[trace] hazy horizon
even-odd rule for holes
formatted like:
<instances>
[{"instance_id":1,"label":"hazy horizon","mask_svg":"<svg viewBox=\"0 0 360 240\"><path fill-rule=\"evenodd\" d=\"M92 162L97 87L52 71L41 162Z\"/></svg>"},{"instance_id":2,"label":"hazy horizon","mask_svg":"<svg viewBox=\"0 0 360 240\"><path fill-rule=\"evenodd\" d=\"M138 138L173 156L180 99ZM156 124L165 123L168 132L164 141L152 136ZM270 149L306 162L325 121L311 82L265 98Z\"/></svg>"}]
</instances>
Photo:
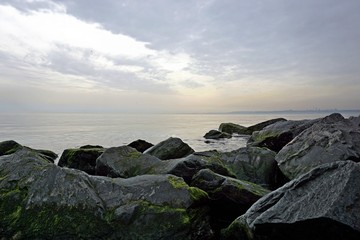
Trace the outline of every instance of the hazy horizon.
<instances>
[{"instance_id":1,"label":"hazy horizon","mask_svg":"<svg viewBox=\"0 0 360 240\"><path fill-rule=\"evenodd\" d=\"M360 1L354 0L343 1L331 0L276 0L272 1L254 0L192 0L186 1L164 0L145 1L135 0L61 0L0 0L0 112L82 112L209 113L243 111L332 110L358 110L360 106Z\"/></svg>"}]
</instances>

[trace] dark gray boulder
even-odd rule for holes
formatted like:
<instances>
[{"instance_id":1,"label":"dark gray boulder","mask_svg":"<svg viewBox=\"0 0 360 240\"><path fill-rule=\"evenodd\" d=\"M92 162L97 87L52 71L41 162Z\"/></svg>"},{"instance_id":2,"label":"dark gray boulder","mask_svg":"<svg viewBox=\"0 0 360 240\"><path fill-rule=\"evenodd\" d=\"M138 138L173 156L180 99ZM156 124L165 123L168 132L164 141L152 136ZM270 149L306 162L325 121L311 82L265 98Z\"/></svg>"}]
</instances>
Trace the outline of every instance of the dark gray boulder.
<instances>
[{"instance_id":1,"label":"dark gray boulder","mask_svg":"<svg viewBox=\"0 0 360 240\"><path fill-rule=\"evenodd\" d=\"M273 124L269 125L260 131L256 131L252 133L252 135L248 141L248 146L252 146L265 147L270 149L276 152L278 152L288 143L295 137L304 130L311 126L315 123L319 121L319 118L314 120L301 120L295 121L291 120L285 121L280 121Z\"/></svg>"},{"instance_id":2,"label":"dark gray boulder","mask_svg":"<svg viewBox=\"0 0 360 240\"><path fill-rule=\"evenodd\" d=\"M275 160L276 153L266 148L254 147L245 147L230 152L226 152L210 151L195 153L197 155L202 156L207 159L214 161L221 162L226 168L230 170L233 175L238 179L239 179L255 183L265 188L270 189L275 189L281 186L289 180L282 174Z\"/></svg>"},{"instance_id":3,"label":"dark gray boulder","mask_svg":"<svg viewBox=\"0 0 360 240\"><path fill-rule=\"evenodd\" d=\"M260 198L269 193L270 191L265 189L258 185L246 181L242 181L237 179L220 175L208 169L202 169L194 176L190 185L201 189L208 193L211 201L210 204L210 218L213 229L217 232L221 229L228 226L236 218L243 213L254 203Z\"/></svg>"},{"instance_id":4,"label":"dark gray boulder","mask_svg":"<svg viewBox=\"0 0 360 240\"><path fill-rule=\"evenodd\" d=\"M13 153L24 148L27 148L34 151L38 153L43 157L48 160L48 161L53 163L57 158L58 156L57 154L49 150L37 149L32 149L28 147L23 146L15 141L11 140L6 141L0 142L0 156L12 154Z\"/></svg>"},{"instance_id":5,"label":"dark gray boulder","mask_svg":"<svg viewBox=\"0 0 360 240\"><path fill-rule=\"evenodd\" d=\"M148 149L154 146L153 144L141 139L137 139L139 140L134 141L127 145L129 146L136 149L138 151L142 153Z\"/></svg>"},{"instance_id":6,"label":"dark gray boulder","mask_svg":"<svg viewBox=\"0 0 360 240\"><path fill-rule=\"evenodd\" d=\"M251 134L256 131L260 131L266 127L273 124L277 122L283 122L287 121L286 119L282 118L275 118L277 119L272 119L250 126L247 128L248 134Z\"/></svg>"},{"instance_id":7,"label":"dark gray boulder","mask_svg":"<svg viewBox=\"0 0 360 240\"><path fill-rule=\"evenodd\" d=\"M235 177L231 170L219 159L211 155L207 155L195 153L191 155L180 159L176 159L169 161L167 165L159 167L157 171L161 171L181 177L188 183L190 183L194 175L198 172L203 169L209 169L216 173L226 176Z\"/></svg>"},{"instance_id":8,"label":"dark gray boulder","mask_svg":"<svg viewBox=\"0 0 360 240\"><path fill-rule=\"evenodd\" d=\"M27 149L22 149L13 154L0 157L0 214L0 235L4 239L175 239L212 239L213 232L206 217L206 208L201 207L201 203L207 200L207 194L198 188L190 187L180 178L172 175L146 175L127 179L92 176L78 170L59 167L49 163L35 152Z\"/></svg>"},{"instance_id":9,"label":"dark gray boulder","mask_svg":"<svg viewBox=\"0 0 360 240\"><path fill-rule=\"evenodd\" d=\"M58 166L72 168L84 171L85 172L92 175L95 175L96 160L105 150L106 149L100 146L94 146L88 145L79 148L69 149L64 150L59 160L58 165Z\"/></svg>"},{"instance_id":10,"label":"dark gray boulder","mask_svg":"<svg viewBox=\"0 0 360 240\"><path fill-rule=\"evenodd\" d=\"M282 149L276 156L276 160L278 163L281 170L288 178L293 179L309 171L319 165L332 162L344 160L360 161L360 128L358 124L356 124L356 118L349 119L339 118L334 118L330 116L325 118L302 132Z\"/></svg>"},{"instance_id":11,"label":"dark gray boulder","mask_svg":"<svg viewBox=\"0 0 360 240\"><path fill-rule=\"evenodd\" d=\"M166 160L180 158L185 157L193 153L194 151L189 145L185 143L179 138L177 138L171 137L157 144L153 147L146 151L145 152L158 158L162 160Z\"/></svg>"},{"instance_id":12,"label":"dark gray boulder","mask_svg":"<svg viewBox=\"0 0 360 240\"><path fill-rule=\"evenodd\" d=\"M204 137L206 139L214 139L231 138L232 136L232 135L228 133L217 131L219 130L211 130L205 134Z\"/></svg>"},{"instance_id":13,"label":"dark gray boulder","mask_svg":"<svg viewBox=\"0 0 360 240\"><path fill-rule=\"evenodd\" d=\"M349 161L341 161L322 165L303 175L257 201L245 214L234 221L227 229L222 232L223 239L235 239L235 237L242 237L242 239L250 239L283 240L288 239L301 240L305 239L314 240L337 240L341 239L351 240L360 239L360 206L359 202L360 190L360 164Z\"/></svg>"},{"instance_id":14,"label":"dark gray boulder","mask_svg":"<svg viewBox=\"0 0 360 240\"><path fill-rule=\"evenodd\" d=\"M158 166L166 164L165 162L155 157L148 154L143 154L135 149L131 147L127 146L121 146L110 148L105 150L103 154L99 156L96 160L96 175L112 177L118 177L127 178L147 174L156 173L156 169ZM165 173L163 172L157 172L160 173Z\"/></svg>"},{"instance_id":15,"label":"dark gray boulder","mask_svg":"<svg viewBox=\"0 0 360 240\"><path fill-rule=\"evenodd\" d=\"M0 142L0 156L7 155L11 154L22 148L22 145L21 145L15 141L11 140L6 141Z\"/></svg>"},{"instance_id":16,"label":"dark gray boulder","mask_svg":"<svg viewBox=\"0 0 360 240\"><path fill-rule=\"evenodd\" d=\"M230 134L243 134L247 135L248 134L247 127L242 126L238 124L232 123L221 123L219 127L219 131L222 132Z\"/></svg>"}]
</instances>

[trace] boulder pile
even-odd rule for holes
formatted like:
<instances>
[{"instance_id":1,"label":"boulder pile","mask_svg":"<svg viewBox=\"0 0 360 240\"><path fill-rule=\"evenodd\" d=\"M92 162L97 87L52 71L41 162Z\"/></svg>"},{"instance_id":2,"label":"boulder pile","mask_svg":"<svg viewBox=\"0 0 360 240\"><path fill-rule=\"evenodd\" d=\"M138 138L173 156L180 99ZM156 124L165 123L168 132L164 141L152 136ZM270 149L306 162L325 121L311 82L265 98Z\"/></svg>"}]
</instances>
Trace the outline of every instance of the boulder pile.
<instances>
[{"instance_id":1,"label":"boulder pile","mask_svg":"<svg viewBox=\"0 0 360 240\"><path fill-rule=\"evenodd\" d=\"M0 142L0 239L205 239L283 240L288 239L301 240L360 239L360 117L345 118L339 114L333 114L323 118L297 121L281 119L274 119L248 127L230 123L221 124L216 134L227 136L234 134L251 134L247 146L230 152L220 152L215 150L196 152L179 138L170 138L154 145L143 140L138 140L128 145L106 148L99 146L87 146L64 150L57 166L54 162L58 155L48 150L38 150L23 146L15 141Z\"/></svg>"}]
</instances>

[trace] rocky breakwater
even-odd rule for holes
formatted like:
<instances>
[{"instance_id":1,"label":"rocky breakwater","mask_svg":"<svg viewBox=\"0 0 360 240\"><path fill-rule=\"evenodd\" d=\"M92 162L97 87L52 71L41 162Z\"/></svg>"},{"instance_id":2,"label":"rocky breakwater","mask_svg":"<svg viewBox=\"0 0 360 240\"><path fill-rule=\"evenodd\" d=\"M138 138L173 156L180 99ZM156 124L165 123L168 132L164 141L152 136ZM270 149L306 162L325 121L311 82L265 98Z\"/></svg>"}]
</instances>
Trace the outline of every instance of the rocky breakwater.
<instances>
[{"instance_id":1,"label":"rocky breakwater","mask_svg":"<svg viewBox=\"0 0 360 240\"><path fill-rule=\"evenodd\" d=\"M288 239L360 239L360 170L359 155L360 117L345 118L339 114L333 114L324 118L312 120L292 121L281 119L270 120L247 128L248 134L252 134L247 146L231 152L212 151L196 152L179 138L170 138L152 147L142 140L133 145L104 148L100 146L86 146L76 149L68 149L64 151L57 166L53 163L51 151L35 150L10 141L0 143L0 236L4 239L234 239L257 240Z\"/></svg>"}]
</instances>

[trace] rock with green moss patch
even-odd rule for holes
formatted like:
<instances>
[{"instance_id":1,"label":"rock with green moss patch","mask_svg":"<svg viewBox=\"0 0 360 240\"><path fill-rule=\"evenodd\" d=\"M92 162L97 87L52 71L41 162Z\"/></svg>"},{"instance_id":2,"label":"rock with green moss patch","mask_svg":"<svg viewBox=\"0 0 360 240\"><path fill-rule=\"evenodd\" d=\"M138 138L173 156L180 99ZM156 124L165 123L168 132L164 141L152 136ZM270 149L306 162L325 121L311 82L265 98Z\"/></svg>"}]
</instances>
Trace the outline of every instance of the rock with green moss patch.
<instances>
[{"instance_id":1,"label":"rock with green moss patch","mask_svg":"<svg viewBox=\"0 0 360 240\"><path fill-rule=\"evenodd\" d=\"M198 189L190 187L180 178L170 175L145 175L127 179L92 176L78 170L59 167L49 163L35 152L27 149L22 149L11 155L0 157L0 235L5 239L147 239L211 239L213 234L207 219L207 209L198 204L207 201L207 194Z\"/></svg>"},{"instance_id":2,"label":"rock with green moss patch","mask_svg":"<svg viewBox=\"0 0 360 240\"><path fill-rule=\"evenodd\" d=\"M127 178L139 175L147 174L152 173L156 173L156 169L158 166L166 164L165 162L155 157L148 154L143 154L135 149L131 147L127 146L121 146L119 147L115 147L105 150L103 154L97 158L96 163L96 174L102 176Z\"/></svg>"},{"instance_id":3,"label":"rock with green moss patch","mask_svg":"<svg viewBox=\"0 0 360 240\"><path fill-rule=\"evenodd\" d=\"M276 153L266 148L254 147L245 147L229 152L210 151L195 153L210 159L216 159L221 162L239 179L255 183L264 187L268 189L275 189L281 186L289 180L282 174L275 160Z\"/></svg>"},{"instance_id":4,"label":"rock with green moss patch","mask_svg":"<svg viewBox=\"0 0 360 240\"><path fill-rule=\"evenodd\" d=\"M59 160L58 165L58 166L72 168L80 170L92 175L95 175L96 160L105 150L106 149L100 146L94 146L88 145L79 148L69 149L64 150Z\"/></svg>"},{"instance_id":5,"label":"rock with green moss patch","mask_svg":"<svg viewBox=\"0 0 360 240\"><path fill-rule=\"evenodd\" d=\"M194 176L190 185L201 189L208 193L211 200L211 215L212 223L215 229L220 229L227 226L236 218L242 214L245 213L248 208L259 199L271 191L267 190L256 184L217 174L208 169L203 169Z\"/></svg>"},{"instance_id":6,"label":"rock with green moss patch","mask_svg":"<svg viewBox=\"0 0 360 240\"><path fill-rule=\"evenodd\" d=\"M307 239L314 240L335 240L339 239L354 240L360 239L360 207L359 203L360 189L360 164L349 161L341 161L322 165L284 185L284 186L265 196L259 200L241 217L235 220L223 233L224 239L235 239L230 237L242 236L247 240L256 240L260 239L275 240L286 240L290 239L299 240Z\"/></svg>"},{"instance_id":7,"label":"rock with green moss patch","mask_svg":"<svg viewBox=\"0 0 360 240\"><path fill-rule=\"evenodd\" d=\"M319 121L319 118L314 120L297 120L279 121L264 128L260 131L256 131L252 133L252 135L248 141L248 146L252 146L265 147L270 149L276 152L278 152L288 143L295 137L304 130L311 126L315 123Z\"/></svg>"},{"instance_id":8,"label":"rock with green moss patch","mask_svg":"<svg viewBox=\"0 0 360 240\"><path fill-rule=\"evenodd\" d=\"M52 151L48 150L38 149L34 149L27 147L23 146L15 141L11 140L7 141L0 142L0 156L7 155L14 153L19 150L26 148L30 150L34 151L38 153L44 158L53 163L56 159L57 159L58 155Z\"/></svg>"},{"instance_id":9,"label":"rock with green moss patch","mask_svg":"<svg viewBox=\"0 0 360 240\"><path fill-rule=\"evenodd\" d=\"M184 142L179 138L177 138L171 137L157 144L153 147L144 152L163 160L175 159L185 157L193 153L194 151L189 145Z\"/></svg>"},{"instance_id":10,"label":"rock with green moss patch","mask_svg":"<svg viewBox=\"0 0 360 240\"><path fill-rule=\"evenodd\" d=\"M219 127L219 131L224 133L233 134L243 134L247 135L248 133L247 127L242 126L238 124L232 123L221 123Z\"/></svg>"}]
</instances>

